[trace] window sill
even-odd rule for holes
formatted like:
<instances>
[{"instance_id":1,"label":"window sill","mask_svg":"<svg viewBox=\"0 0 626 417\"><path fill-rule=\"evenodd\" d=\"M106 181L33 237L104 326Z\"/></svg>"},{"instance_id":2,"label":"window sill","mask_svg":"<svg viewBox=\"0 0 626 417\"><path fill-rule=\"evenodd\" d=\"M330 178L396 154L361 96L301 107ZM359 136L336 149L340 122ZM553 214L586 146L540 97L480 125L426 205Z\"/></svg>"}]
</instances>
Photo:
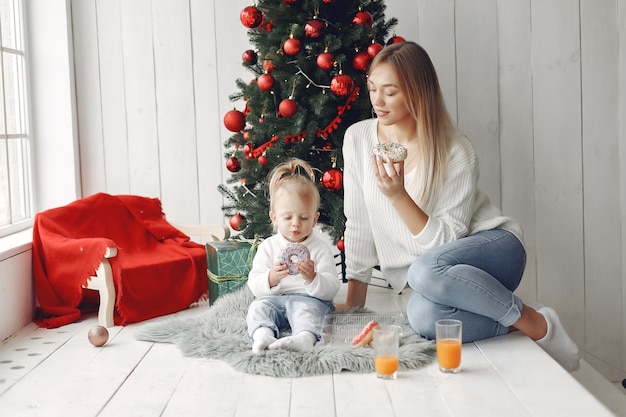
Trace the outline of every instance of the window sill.
<instances>
[{"instance_id":1,"label":"window sill","mask_svg":"<svg viewBox=\"0 0 626 417\"><path fill-rule=\"evenodd\" d=\"M32 249L32 227L19 232L0 238L0 262L18 254Z\"/></svg>"}]
</instances>

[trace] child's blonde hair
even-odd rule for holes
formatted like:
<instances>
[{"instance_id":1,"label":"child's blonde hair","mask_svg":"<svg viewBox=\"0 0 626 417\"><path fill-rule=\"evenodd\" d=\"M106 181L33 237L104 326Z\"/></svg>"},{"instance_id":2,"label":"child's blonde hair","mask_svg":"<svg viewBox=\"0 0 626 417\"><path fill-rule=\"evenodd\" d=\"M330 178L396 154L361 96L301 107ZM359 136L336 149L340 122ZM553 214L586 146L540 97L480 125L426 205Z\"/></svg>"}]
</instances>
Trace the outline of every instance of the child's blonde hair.
<instances>
[{"instance_id":1,"label":"child's blonde hair","mask_svg":"<svg viewBox=\"0 0 626 417\"><path fill-rule=\"evenodd\" d=\"M278 191L284 191L289 194L296 195L304 201L308 202L318 211L320 204L320 195L316 184L314 171L308 163L298 158L293 158L275 167L270 174L269 179L270 210L274 210L274 197Z\"/></svg>"}]
</instances>

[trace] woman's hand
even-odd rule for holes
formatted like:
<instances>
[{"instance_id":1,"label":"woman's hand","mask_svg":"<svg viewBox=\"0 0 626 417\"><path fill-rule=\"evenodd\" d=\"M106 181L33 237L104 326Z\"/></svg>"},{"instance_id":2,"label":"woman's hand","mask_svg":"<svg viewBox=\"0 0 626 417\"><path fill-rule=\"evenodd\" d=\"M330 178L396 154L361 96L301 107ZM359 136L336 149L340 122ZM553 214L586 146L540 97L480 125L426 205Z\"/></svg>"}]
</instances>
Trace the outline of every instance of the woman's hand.
<instances>
[{"instance_id":1,"label":"woman's hand","mask_svg":"<svg viewBox=\"0 0 626 417\"><path fill-rule=\"evenodd\" d=\"M373 155L372 159L374 167L374 172L378 187L383 194L392 200L406 193L404 182L404 161L396 162L398 163L385 162L379 157Z\"/></svg>"},{"instance_id":2,"label":"woman's hand","mask_svg":"<svg viewBox=\"0 0 626 417\"><path fill-rule=\"evenodd\" d=\"M342 310L347 309L353 307L364 307L366 300L368 284L357 280L349 279L348 282L347 298L345 304L336 304L336 310Z\"/></svg>"},{"instance_id":3,"label":"woman's hand","mask_svg":"<svg viewBox=\"0 0 626 417\"><path fill-rule=\"evenodd\" d=\"M374 172L379 189L390 201L403 221L407 226L412 235L416 235L420 233L428 222L428 216L417 204L408 193L405 188L404 181L404 161L396 163L384 163L379 157L373 156Z\"/></svg>"}]
</instances>

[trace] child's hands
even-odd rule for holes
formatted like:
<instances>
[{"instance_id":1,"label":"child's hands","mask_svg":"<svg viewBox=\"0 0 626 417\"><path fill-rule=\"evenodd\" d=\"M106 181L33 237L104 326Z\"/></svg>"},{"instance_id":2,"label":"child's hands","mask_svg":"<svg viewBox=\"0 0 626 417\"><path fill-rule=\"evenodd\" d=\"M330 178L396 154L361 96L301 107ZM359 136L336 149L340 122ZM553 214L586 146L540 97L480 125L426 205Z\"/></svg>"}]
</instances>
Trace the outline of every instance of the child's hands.
<instances>
[{"instance_id":1,"label":"child's hands","mask_svg":"<svg viewBox=\"0 0 626 417\"><path fill-rule=\"evenodd\" d=\"M276 286L281 280L287 276L289 272L288 268L284 265L277 261L269 271L268 279L270 288Z\"/></svg>"},{"instance_id":2,"label":"child's hands","mask_svg":"<svg viewBox=\"0 0 626 417\"><path fill-rule=\"evenodd\" d=\"M316 275L314 262L310 259L306 259L308 260L302 262L300 261L296 262L296 268L303 277L307 285L310 284L315 279Z\"/></svg>"}]
</instances>

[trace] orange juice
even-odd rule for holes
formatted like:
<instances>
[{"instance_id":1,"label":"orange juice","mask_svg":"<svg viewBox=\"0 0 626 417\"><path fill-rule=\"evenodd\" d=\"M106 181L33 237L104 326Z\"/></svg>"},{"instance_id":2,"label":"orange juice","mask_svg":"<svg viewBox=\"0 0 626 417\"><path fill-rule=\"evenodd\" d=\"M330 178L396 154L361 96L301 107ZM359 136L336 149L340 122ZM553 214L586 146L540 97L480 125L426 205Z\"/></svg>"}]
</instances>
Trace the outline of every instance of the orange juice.
<instances>
[{"instance_id":1,"label":"orange juice","mask_svg":"<svg viewBox=\"0 0 626 417\"><path fill-rule=\"evenodd\" d=\"M461 362L461 341L454 339L441 339L436 342L437 357L438 361L441 368L448 369L454 369L459 367Z\"/></svg>"},{"instance_id":2,"label":"orange juice","mask_svg":"<svg viewBox=\"0 0 626 417\"><path fill-rule=\"evenodd\" d=\"M399 359L396 355L384 354L375 357L374 362L375 368L378 373L384 375L390 375L397 371L399 366Z\"/></svg>"}]
</instances>

